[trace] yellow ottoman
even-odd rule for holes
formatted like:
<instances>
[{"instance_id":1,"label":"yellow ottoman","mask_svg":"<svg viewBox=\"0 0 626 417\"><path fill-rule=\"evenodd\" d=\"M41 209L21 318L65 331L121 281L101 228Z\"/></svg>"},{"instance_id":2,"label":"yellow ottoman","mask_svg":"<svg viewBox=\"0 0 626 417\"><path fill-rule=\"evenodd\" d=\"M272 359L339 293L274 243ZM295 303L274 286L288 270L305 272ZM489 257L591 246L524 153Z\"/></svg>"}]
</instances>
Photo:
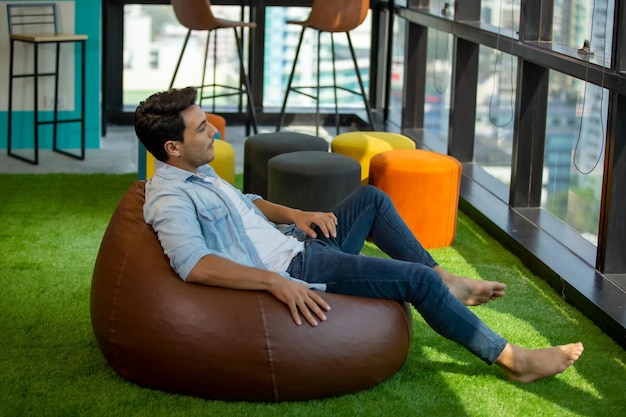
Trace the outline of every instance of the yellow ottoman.
<instances>
[{"instance_id":1,"label":"yellow ottoman","mask_svg":"<svg viewBox=\"0 0 626 417\"><path fill-rule=\"evenodd\" d=\"M216 139L214 142L215 154L215 159L208 164L214 168L217 174L223 179L233 185L235 185L235 152L234 147L225 141ZM146 152L146 180L150 178L154 175L156 161L152 154Z\"/></svg>"},{"instance_id":2,"label":"yellow ottoman","mask_svg":"<svg viewBox=\"0 0 626 417\"><path fill-rule=\"evenodd\" d=\"M376 155L371 158L369 183L386 192L390 197L399 213L419 241L426 249L448 246L453 243L455 237L461 174L462 168L458 160L450 156L423 150L393 150Z\"/></svg>"},{"instance_id":3,"label":"yellow ottoman","mask_svg":"<svg viewBox=\"0 0 626 417\"><path fill-rule=\"evenodd\" d=\"M406 136L399 134L387 132L383 132L357 131L340 134L331 140L331 148L332 152L342 154L350 157L358 161L361 166L361 183L364 185L368 183L370 161L372 157L382 152L397 149L415 149L415 142Z\"/></svg>"},{"instance_id":4,"label":"yellow ottoman","mask_svg":"<svg viewBox=\"0 0 626 417\"><path fill-rule=\"evenodd\" d=\"M235 185L235 148L229 143L222 140L216 140L213 144L215 147L215 159L209 163L221 178L232 185Z\"/></svg>"}]
</instances>

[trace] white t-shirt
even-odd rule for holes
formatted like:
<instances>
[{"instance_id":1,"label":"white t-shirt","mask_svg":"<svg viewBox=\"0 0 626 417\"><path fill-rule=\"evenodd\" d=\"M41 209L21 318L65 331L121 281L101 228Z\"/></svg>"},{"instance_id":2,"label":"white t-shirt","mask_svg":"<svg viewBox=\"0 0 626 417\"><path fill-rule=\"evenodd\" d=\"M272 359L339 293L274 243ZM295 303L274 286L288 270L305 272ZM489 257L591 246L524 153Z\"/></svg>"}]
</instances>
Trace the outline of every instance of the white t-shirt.
<instances>
[{"instance_id":1,"label":"white t-shirt","mask_svg":"<svg viewBox=\"0 0 626 417\"><path fill-rule=\"evenodd\" d=\"M278 230L246 205L238 195L221 179L206 177L200 174L204 181L211 182L228 196L239 213L243 221L246 233L253 243L263 263L268 270L275 272L285 272L294 256L304 250L304 244L293 237L285 235Z\"/></svg>"}]
</instances>

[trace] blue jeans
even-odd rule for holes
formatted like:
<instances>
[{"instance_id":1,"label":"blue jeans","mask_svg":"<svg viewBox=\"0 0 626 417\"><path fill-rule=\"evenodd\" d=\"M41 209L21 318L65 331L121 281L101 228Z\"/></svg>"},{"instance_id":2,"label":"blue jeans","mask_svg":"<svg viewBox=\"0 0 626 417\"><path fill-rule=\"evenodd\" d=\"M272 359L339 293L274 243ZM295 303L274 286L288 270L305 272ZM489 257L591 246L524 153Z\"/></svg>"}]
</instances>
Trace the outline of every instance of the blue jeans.
<instances>
[{"instance_id":1,"label":"blue jeans","mask_svg":"<svg viewBox=\"0 0 626 417\"><path fill-rule=\"evenodd\" d=\"M307 239L305 243L306 250L293 258L288 270L291 276L310 283L326 283L328 292L357 296L387 299L410 303L433 329L441 335L460 344L487 363L492 364L499 357L507 342L488 327L464 305L451 294L439 275L433 268L437 263L418 241L399 215L388 196L374 186L363 186L353 193L333 210L338 219L337 238ZM393 259L363 256L359 254L367 237Z\"/></svg>"}]
</instances>

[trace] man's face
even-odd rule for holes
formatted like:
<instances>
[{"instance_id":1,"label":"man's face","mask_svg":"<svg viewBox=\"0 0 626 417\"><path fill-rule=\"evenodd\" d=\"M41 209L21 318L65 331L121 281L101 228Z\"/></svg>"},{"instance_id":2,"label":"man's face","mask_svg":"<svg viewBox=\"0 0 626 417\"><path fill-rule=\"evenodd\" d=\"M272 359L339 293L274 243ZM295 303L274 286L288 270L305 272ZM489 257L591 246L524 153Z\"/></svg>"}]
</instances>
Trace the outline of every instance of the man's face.
<instances>
[{"instance_id":1,"label":"man's face","mask_svg":"<svg viewBox=\"0 0 626 417\"><path fill-rule=\"evenodd\" d=\"M214 136L218 130L212 125L206 121L206 116L203 110L197 105L192 105L181 113L185 124L185 129L183 133L183 142L177 142L178 157L170 157L176 160L176 165L189 171L196 172L197 168L212 161L215 157L213 142L214 142Z\"/></svg>"}]
</instances>

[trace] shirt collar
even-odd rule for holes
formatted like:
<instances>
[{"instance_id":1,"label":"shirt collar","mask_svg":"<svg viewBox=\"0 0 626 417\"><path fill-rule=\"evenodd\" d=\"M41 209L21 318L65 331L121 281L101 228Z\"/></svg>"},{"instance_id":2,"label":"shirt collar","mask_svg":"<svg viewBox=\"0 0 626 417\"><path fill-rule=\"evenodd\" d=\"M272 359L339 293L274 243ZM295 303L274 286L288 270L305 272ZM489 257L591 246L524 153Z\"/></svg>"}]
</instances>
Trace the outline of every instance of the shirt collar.
<instances>
[{"instance_id":1,"label":"shirt collar","mask_svg":"<svg viewBox=\"0 0 626 417\"><path fill-rule=\"evenodd\" d=\"M191 178L195 177L202 179L193 173L176 167L165 163L161 163L159 167L156 168L155 174L165 179L182 182L185 182ZM198 172L210 177L215 177L215 172L212 167L208 165L204 165L198 168Z\"/></svg>"}]
</instances>

